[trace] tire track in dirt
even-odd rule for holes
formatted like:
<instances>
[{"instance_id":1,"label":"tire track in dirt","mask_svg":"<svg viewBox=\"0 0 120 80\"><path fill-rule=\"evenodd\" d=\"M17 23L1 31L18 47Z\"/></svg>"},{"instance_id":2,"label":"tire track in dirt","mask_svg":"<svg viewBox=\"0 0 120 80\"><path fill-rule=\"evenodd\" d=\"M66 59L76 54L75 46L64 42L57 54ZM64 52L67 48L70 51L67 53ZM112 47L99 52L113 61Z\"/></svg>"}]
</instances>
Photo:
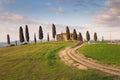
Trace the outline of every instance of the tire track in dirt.
<instances>
[{"instance_id":1,"label":"tire track in dirt","mask_svg":"<svg viewBox=\"0 0 120 80\"><path fill-rule=\"evenodd\" d=\"M66 48L66 49L61 51L59 54L61 59L68 65L72 67L73 67L83 70L91 69L95 69L112 75L120 76L120 69L115 67L102 64L99 63L92 59L88 58L87 58L83 55L78 52L77 49L78 49L84 45L86 44L81 44L83 45L78 45L70 48Z\"/></svg>"}]
</instances>

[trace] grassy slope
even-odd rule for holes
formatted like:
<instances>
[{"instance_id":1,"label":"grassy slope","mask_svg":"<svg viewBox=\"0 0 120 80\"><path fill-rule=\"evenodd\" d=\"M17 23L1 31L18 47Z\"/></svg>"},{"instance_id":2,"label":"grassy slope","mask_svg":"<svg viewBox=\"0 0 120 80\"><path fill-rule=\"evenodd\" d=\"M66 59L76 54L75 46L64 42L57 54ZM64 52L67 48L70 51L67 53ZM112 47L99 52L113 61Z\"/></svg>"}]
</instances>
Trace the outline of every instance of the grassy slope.
<instances>
[{"instance_id":1,"label":"grassy slope","mask_svg":"<svg viewBox=\"0 0 120 80\"><path fill-rule=\"evenodd\" d=\"M120 66L120 45L114 44L90 44L88 45L84 46L78 50L85 55L85 56L93 58L103 62L103 63L112 64Z\"/></svg>"},{"instance_id":2,"label":"grassy slope","mask_svg":"<svg viewBox=\"0 0 120 80\"><path fill-rule=\"evenodd\" d=\"M86 71L81 71L67 66L59 59L58 55L58 51L64 48L73 44L74 43L68 42L65 43L61 42L49 42L51 43L46 43L32 44L28 45L20 46L5 48L0 48L0 80L112 80L113 77L110 77L103 74L99 72L90 70Z\"/></svg>"}]
</instances>

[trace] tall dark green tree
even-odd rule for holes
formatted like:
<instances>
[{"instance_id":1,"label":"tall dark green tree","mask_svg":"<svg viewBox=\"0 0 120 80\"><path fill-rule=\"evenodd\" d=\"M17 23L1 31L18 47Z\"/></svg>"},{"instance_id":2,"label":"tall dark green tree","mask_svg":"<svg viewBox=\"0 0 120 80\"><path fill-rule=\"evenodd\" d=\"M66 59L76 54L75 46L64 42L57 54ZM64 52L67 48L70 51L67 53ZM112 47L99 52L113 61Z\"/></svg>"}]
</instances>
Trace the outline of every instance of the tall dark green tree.
<instances>
[{"instance_id":1,"label":"tall dark green tree","mask_svg":"<svg viewBox=\"0 0 120 80\"><path fill-rule=\"evenodd\" d=\"M19 38L21 43L25 42L24 41L24 39L23 30L21 26L19 29Z\"/></svg>"},{"instance_id":2,"label":"tall dark green tree","mask_svg":"<svg viewBox=\"0 0 120 80\"><path fill-rule=\"evenodd\" d=\"M70 40L70 31L68 25L66 28L66 36L67 40Z\"/></svg>"},{"instance_id":3,"label":"tall dark green tree","mask_svg":"<svg viewBox=\"0 0 120 80\"><path fill-rule=\"evenodd\" d=\"M73 31L73 40L77 40L77 33L75 28Z\"/></svg>"},{"instance_id":4,"label":"tall dark green tree","mask_svg":"<svg viewBox=\"0 0 120 80\"><path fill-rule=\"evenodd\" d=\"M37 43L36 34L34 34L34 42Z\"/></svg>"},{"instance_id":5,"label":"tall dark green tree","mask_svg":"<svg viewBox=\"0 0 120 80\"><path fill-rule=\"evenodd\" d=\"M86 37L87 41L90 41L90 35L88 30L86 33Z\"/></svg>"},{"instance_id":6,"label":"tall dark green tree","mask_svg":"<svg viewBox=\"0 0 120 80\"><path fill-rule=\"evenodd\" d=\"M30 40L29 35L28 25L25 26L25 31L26 41L29 42L29 38Z\"/></svg>"},{"instance_id":7,"label":"tall dark green tree","mask_svg":"<svg viewBox=\"0 0 120 80\"><path fill-rule=\"evenodd\" d=\"M49 32L47 35L47 40L49 43L50 38L49 37Z\"/></svg>"},{"instance_id":8,"label":"tall dark green tree","mask_svg":"<svg viewBox=\"0 0 120 80\"><path fill-rule=\"evenodd\" d=\"M43 33L42 26L40 26L39 29L39 39L42 40L43 38Z\"/></svg>"},{"instance_id":9,"label":"tall dark green tree","mask_svg":"<svg viewBox=\"0 0 120 80\"><path fill-rule=\"evenodd\" d=\"M10 37L8 33L7 36L7 43L10 44Z\"/></svg>"},{"instance_id":10,"label":"tall dark green tree","mask_svg":"<svg viewBox=\"0 0 120 80\"><path fill-rule=\"evenodd\" d=\"M83 42L83 38L81 32L79 32L78 39L80 42Z\"/></svg>"},{"instance_id":11,"label":"tall dark green tree","mask_svg":"<svg viewBox=\"0 0 120 80\"><path fill-rule=\"evenodd\" d=\"M63 42L63 32L61 32L61 39Z\"/></svg>"},{"instance_id":12,"label":"tall dark green tree","mask_svg":"<svg viewBox=\"0 0 120 80\"><path fill-rule=\"evenodd\" d=\"M56 32L56 28L54 24L52 24L52 36L54 39L55 41Z\"/></svg>"},{"instance_id":13,"label":"tall dark green tree","mask_svg":"<svg viewBox=\"0 0 120 80\"><path fill-rule=\"evenodd\" d=\"M97 33L95 31L94 36L94 41L97 41Z\"/></svg>"}]
</instances>

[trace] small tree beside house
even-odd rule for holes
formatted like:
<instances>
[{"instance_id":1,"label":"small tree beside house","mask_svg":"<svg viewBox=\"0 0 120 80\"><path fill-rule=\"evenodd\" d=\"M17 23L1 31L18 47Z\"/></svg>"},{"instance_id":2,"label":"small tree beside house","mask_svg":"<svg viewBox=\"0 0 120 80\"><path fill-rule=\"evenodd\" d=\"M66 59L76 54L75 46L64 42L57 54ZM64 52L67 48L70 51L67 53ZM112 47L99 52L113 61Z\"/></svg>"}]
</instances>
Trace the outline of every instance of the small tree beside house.
<instances>
[{"instance_id":1,"label":"small tree beside house","mask_svg":"<svg viewBox=\"0 0 120 80\"><path fill-rule=\"evenodd\" d=\"M69 40L70 40L70 31L68 25L66 28L66 39Z\"/></svg>"},{"instance_id":2,"label":"small tree beside house","mask_svg":"<svg viewBox=\"0 0 120 80\"><path fill-rule=\"evenodd\" d=\"M81 42L83 42L83 38L81 32L79 32L78 36L78 40Z\"/></svg>"},{"instance_id":3,"label":"small tree beside house","mask_svg":"<svg viewBox=\"0 0 120 80\"><path fill-rule=\"evenodd\" d=\"M73 31L73 40L77 40L77 33L75 28Z\"/></svg>"}]
</instances>

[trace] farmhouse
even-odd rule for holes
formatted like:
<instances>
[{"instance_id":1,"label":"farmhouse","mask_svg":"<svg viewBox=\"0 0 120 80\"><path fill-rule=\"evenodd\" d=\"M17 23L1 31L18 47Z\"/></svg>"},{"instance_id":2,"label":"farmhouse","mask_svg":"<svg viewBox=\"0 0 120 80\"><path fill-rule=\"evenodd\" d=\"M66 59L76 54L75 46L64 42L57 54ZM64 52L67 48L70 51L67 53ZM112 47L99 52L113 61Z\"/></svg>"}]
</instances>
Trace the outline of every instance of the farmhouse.
<instances>
[{"instance_id":1,"label":"farmhouse","mask_svg":"<svg viewBox=\"0 0 120 80\"><path fill-rule=\"evenodd\" d=\"M66 33L60 33L62 34L57 34L56 37L57 40L60 41L67 41ZM73 33L70 34L70 39L73 40Z\"/></svg>"}]
</instances>

